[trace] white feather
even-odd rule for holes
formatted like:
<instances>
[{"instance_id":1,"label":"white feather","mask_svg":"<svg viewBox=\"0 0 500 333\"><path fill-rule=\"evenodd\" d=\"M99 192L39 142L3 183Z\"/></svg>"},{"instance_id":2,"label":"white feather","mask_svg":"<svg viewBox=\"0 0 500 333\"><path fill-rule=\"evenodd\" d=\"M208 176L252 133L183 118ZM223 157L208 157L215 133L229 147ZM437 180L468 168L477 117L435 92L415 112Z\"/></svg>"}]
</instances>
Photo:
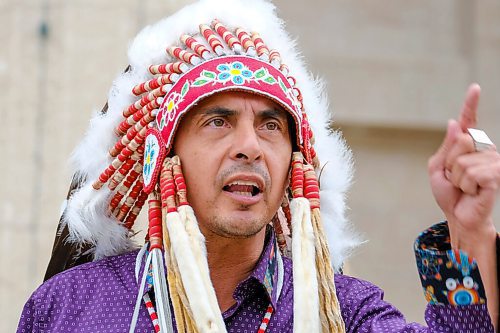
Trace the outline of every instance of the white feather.
<instances>
[{"instance_id":1,"label":"white feather","mask_svg":"<svg viewBox=\"0 0 500 333\"><path fill-rule=\"evenodd\" d=\"M94 259L97 260L106 256L110 256L131 251L138 247L130 238L129 230L116 222L116 220L108 216L107 212L110 192L106 188L96 192L88 181L79 191L75 193L69 201L64 216L64 223L68 224L69 234L68 242L84 245L82 244L89 243L95 246L90 250L94 255Z\"/></svg>"}]
</instances>

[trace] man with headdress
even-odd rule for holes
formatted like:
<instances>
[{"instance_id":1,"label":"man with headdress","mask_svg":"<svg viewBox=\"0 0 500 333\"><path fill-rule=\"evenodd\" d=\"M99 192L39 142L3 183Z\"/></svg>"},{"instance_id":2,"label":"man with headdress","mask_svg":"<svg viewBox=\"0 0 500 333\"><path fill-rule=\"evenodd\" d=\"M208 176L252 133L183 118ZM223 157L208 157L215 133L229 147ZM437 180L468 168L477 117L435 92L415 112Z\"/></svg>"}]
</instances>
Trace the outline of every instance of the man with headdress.
<instances>
[{"instance_id":1,"label":"man with headdress","mask_svg":"<svg viewBox=\"0 0 500 333\"><path fill-rule=\"evenodd\" d=\"M429 305L425 314L429 328L405 321L403 316L391 305L382 300L382 291L370 283L340 274L347 250L354 245L345 222L343 196L350 179L350 152L339 134L325 129L329 116L321 85L310 77L271 6L267 1L204 1L188 6L176 14L140 32L129 51L130 67L114 81L105 110L94 119L87 135L75 154L77 168L67 205L61 220L45 282L29 299L22 314L18 332L99 332L108 331L151 332L338 332L468 331L491 332L498 313L497 233L490 217L500 182L500 157L484 132L467 128L474 127L479 91L477 86L470 87L460 121L450 121L444 143L428 164L434 195L448 220L431 228L420 235L415 245L417 263ZM145 204L149 223L146 245L135 251L133 224ZM321 191L317 175L321 169Z\"/></svg>"}]
</instances>

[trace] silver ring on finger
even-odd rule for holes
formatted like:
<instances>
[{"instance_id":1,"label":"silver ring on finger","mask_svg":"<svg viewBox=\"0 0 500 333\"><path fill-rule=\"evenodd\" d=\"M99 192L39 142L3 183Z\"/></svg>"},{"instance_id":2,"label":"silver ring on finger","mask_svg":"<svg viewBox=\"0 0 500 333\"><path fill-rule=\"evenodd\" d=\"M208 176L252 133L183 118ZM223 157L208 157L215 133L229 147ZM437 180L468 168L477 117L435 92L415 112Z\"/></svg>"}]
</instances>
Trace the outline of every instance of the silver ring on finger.
<instances>
[{"instance_id":1,"label":"silver ring on finger","mask_svg":"<svg viewBox=\"0 0 500 333\"><path fill-rule=\"evenodd\" d=\"M473 141L476 153L477 152L478 152L486 150L490 150L492 149L494 145L493 143L485 132L481 130L472 128L468 128L467 130Z\"/></svg>"}]
</instances>

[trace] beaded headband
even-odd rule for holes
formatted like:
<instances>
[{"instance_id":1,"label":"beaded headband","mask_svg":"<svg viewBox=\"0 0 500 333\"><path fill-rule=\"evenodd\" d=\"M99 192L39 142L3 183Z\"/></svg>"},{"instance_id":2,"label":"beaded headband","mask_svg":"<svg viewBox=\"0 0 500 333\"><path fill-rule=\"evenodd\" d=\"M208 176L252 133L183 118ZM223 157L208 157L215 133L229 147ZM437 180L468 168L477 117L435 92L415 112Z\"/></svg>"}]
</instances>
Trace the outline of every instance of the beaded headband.
<instances>
[{"instance_id":1,"label":"beaded headband","mask_svg":"<svg viewBox=\"0 0 500 333\"><path fill-rule=\"evenodd\" d=\"M172 87L165 97L157 116L157 125L169 150L181 116L200 100L213 94L225 91L245 91L264 96L276 102L287 110L292 115L298 129L302 129L303 118L302 113L302 105L293 92L299 90L293 87L283 73L267 62L247 56L234 55L214 58L198 65L183 75ZM298 130L297 135L299 148L303 145L302 130Z\"/></svg>"}]
</instances>

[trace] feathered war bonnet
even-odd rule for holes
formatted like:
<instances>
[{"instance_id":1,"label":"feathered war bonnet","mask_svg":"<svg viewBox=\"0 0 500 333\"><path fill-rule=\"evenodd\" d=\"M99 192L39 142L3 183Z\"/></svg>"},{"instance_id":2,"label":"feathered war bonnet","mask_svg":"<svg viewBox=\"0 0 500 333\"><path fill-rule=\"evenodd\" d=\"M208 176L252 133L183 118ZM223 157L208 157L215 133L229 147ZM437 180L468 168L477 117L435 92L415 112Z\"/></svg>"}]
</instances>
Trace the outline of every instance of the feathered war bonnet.
<instances>
[{"instance_id":1,"label":"feathered war bonnet","mask_svg":"<svg viewBox=\"0 0 500 333\"><path fill-rule=\"evenodd\" d=\"M178 332L226 332L209 274L204 239L198 227L195 214L187 201L186 187L179 158L172 155L170 150L175 131L185 112L204 97L226 90L237 90L266 96L286 109L295 121L297 150L292 157L290 188L285 195L282 208L284 218L275 218L273 222L281 254L292 257L294 285L294 332L341 332L345 330L336 296L333 276L357 241L351 236L344 214L345 209L344 196L351 180L351 154L339 133L329 130L330 116L322 82L314 79L306 69L272 4L263 0L202 0L145 29L136 37L129 50L130 68L115 80L109 94L107 111L95 117L86 136L72 156L79 184L69 199L62 219L68 242L77 248L86 250L93 260L124 253L137 247L131 239L134 221L145 204L148 208L149 227L148 232L149 249L146 262L152 266L159 327L168 332L171 327L170 301L173 307ZM291 243L285 236L283 230L291 230ZM163 259L169 270L168 275L163 270Z\"/></svg>"}]
</instances>

